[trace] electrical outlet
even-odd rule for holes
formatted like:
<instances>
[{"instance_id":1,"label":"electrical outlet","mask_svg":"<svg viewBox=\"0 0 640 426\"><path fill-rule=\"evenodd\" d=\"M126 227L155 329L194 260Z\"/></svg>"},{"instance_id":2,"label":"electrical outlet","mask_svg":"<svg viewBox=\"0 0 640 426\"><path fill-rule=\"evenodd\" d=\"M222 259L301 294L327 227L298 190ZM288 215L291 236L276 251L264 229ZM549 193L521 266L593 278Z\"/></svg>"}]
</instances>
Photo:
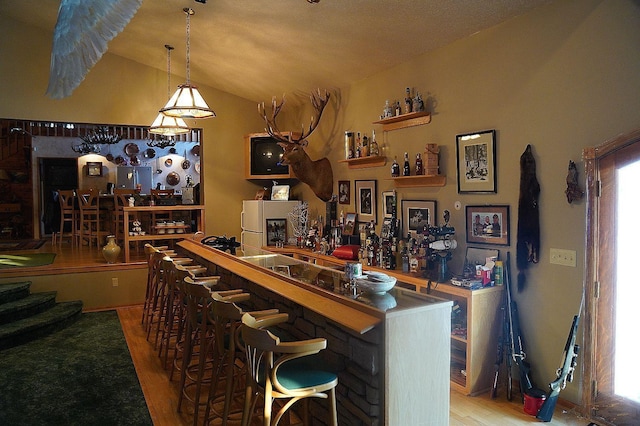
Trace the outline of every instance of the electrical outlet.
<instances>
[{"instance_id":1,"label":"electrical outlet","mask_svg":"<svg viewBox=\"0 0 640 426\"><path fill-rule=\"evenodd\" d=\"M551 248L550 251L550 263L560 265L572 267L576 267L576 251L570 250Z\"/></svg>"},{"instance_id":2,"label":"electrical outlet","mask_svg":"<svg viewBox=\"0 0 640 426\"><path fill-rule=\"evenodd\" d=\"M117 277L113 277L112 280L112 286L114 287L118 287L119 283L119 279Z\"/></svg>"}]
</instances>

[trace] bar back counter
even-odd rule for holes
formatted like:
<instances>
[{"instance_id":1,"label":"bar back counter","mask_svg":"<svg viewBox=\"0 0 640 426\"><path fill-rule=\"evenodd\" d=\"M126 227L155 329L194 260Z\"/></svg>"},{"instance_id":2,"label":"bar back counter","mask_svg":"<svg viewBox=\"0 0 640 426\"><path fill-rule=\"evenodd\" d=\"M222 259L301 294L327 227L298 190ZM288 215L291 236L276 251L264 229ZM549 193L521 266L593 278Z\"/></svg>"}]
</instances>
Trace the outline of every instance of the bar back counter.
<instances>
[{"instance_id":1,"label":"bar back counter","mask_svg":"<svg viewBox=\"0 0 640 426\"><path fill-rule=\"evenodd\" d=\"M232 255L192 240L183 240L178 245L221 277L222 286L242 289L251 293L251 308L260 309L276 308L289 314L289 320L281 329L283 341L287 335L294 339L321 337L328 339L327 350L320 352L326 367L337 373L339 382L337 392L339 425L387 425L391 426L422 425L449 425L451 301L396 286L385 294L365 294L347 284L342 268L333 269L272 252L252 249L252 256ZM311 406L312 424L325 424L327 417L326 401L314 401Z\"/></svg>"}]
</instances>

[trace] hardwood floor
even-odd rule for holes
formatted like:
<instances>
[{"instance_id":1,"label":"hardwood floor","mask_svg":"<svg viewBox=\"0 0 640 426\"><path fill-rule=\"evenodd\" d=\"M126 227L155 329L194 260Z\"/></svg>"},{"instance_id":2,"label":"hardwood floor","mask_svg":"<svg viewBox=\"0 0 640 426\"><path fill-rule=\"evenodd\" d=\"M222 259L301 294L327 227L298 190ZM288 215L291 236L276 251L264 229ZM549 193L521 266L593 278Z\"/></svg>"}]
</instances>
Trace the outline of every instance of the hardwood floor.
<instances>
[{"instance_id":1,"label":"hardwood floor","mask_svg":"<svg viewBox=\"0 0 640 426\"><path fill-rule=\"evenodd\" d=\"M168 379L168 371L162 367L162 363L151 343L147 342L141 323L142 306L120 307L117 310L131 354L154 424L160 426L192 425L193 417L189 414L180 414L176 412L176 404L179 392L176 378L172 383ZM492 401L488 395L468 397L452 390L451 395L450 426L513 426L537 424L542 423L534 417L524 413L521 403L507 401L504 396ZM581 418L557 405L552 421L548 425L566 426L587 425L588 421Z\"/></svg>"}]
</instances>

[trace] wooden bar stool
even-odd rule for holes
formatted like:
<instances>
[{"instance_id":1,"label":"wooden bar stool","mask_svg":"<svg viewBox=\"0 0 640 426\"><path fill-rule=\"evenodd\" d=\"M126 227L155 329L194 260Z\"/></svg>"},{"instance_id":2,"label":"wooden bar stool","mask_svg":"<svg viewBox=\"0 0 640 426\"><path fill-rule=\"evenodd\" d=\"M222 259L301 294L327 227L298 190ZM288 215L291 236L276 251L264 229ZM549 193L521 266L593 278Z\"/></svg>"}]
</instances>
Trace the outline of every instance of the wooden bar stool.
<instances>
[{"instance_id":1,"label":"wooden bar stool","mask_svg":"<svg viewBox=\"0 0 640 426\"><path fill-rule=\"evenodd\" d=\"M80 238L88 240L88 246L91 247L94 241L97 248L100 243L100 231L101 227L100 218L99 193L97 189L91 188L86 189L78 189L76 192L79 202L80 212Z\"/></svg>"},{"instance_id":2,"label":"wooden bar stool","mask_svg":"<svg viewBox=\"0 0 640 426\"><path fill-rule=\"evenodd\" d=\"M58 234L54 233L54 244L62 245L62 240L65 236L69 237L72 245L75 245L79 240L79 211L76 207L76 198L74 190L57 190L57 194L60 207L60 228ZM69 232L65 232L65 228L69 227Z\"/></svg>"},{"instance_id":3,"label":"wooden bar stool","mask_svg":"<svg viewBox=\"0 0 640 426\"><path fill-rule=\"evenodd\" d=\"M277 425L281 419L296 402L303 400L305 425L308 424L308 398L329 398L330 425L337 426L337 415L335 391L338 381L336 374L318 368L323 364L318 359L311 360L309 356L316 354L327 347L326 339L320 338L289 342L283 342L266 328L285 322L288 318L287 314L270 315L257 318L246 312L242 318L241 335L246 347L246 359L249 370L242 421L243 426L249 425L259 394L264 396L263 425L268 426ZM279 400L283 400L284 404L276 413L274 403Z\"/></svg>"},{"instance_id":4,"label":"wooden bar stool","mask_svg":"<svg viewBox=\"0 0 640 426\"><path fill-rule=\"evenodd\" d=\"M168 247L164 246L155 247L147 242L144 247L148 270L142 318L141 323L146 331L151 316L152 306L158 286L158 282L160 277L161 256L157 262L155 253L166 251Z\"/></svg>"},{"instance_id":5,"label":"wooden bar stool","mask_svg":"<svg viewBox=\"0 0 640 426\"><path fill-rule=\"evenodd\" d=\"M113 218L114 234L119 241L124 240L124 233L129 231L131 227L131 224L124 224L124 213L123 208L129 205L128 199L136 193L135 189L114 188L114 205Z\"/></svg>"}]
</instances>

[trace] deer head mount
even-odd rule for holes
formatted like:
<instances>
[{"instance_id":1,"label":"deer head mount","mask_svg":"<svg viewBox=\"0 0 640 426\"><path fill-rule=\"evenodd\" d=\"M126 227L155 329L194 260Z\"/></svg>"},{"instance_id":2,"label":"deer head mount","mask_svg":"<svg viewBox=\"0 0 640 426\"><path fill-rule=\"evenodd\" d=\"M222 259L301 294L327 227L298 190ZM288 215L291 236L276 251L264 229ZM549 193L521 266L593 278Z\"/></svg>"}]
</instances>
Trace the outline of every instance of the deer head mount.
<instances>
[{"instance_id":1,"label":"deer head mount","mask_svg":"<svg viewBox=\"0 0 640 426\"><path fill-rule=\"evenodd\" d=\"M316 196L325 202L330 200L333 194L333 177L331 164L326 157L313 161L303 149L309 142L305 139L312 134L319 122L330 95L326 90L323 95L319 89L311 93L310 99L317 118L311 117L311 122L307 130L303 127L299 136L284 136L276 124L276 118L285 103L284 94L281 102L277 102L275 97L272 98L271 116L269 118L263 102L258 104L258 112L264 119L266 126L266 130L278 143L284 150L282 163L290 166L295 176L310 187Z\"/></svg>"}]
</instances>

